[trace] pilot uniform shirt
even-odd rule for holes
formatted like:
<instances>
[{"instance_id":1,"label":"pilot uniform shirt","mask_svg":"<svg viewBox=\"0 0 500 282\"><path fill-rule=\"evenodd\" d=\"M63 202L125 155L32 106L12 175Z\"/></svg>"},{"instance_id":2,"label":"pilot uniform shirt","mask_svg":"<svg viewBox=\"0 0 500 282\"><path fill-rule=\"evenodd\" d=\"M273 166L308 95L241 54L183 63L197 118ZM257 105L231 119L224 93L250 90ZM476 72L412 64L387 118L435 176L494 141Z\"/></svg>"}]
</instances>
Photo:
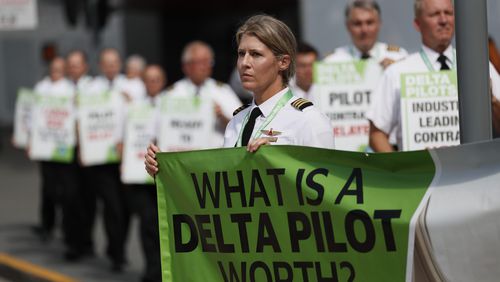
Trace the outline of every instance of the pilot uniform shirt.
<instances>
[{"instance_id":1,"label":"pilot uniform shirt","mask_svg":"<svg viewBox=\"0 0 500 282\"><path fill-rule=\"evenodd\" d=\"M394 132L397 140L398 147L402 149L402 138L401 115L400 103L401 93L401 85L400 78L402 74L407 73L427 72L430 71L418 51L403 60L393 64L387 68L377 88L373 93L371 106L366 115L369 120L379 129L385 133L390 134ZM498 98L500 91L500 77L490 62L489 70L492 83L493 94ZM422 50L427 56L434 70L439 70L442 64L436 60L440 54L425 46L422 46ZM447 58L447 64L453 69L455 69L454 62L456 61L453 47L450 45L443 53Z\"/></svg>"},{"instance_id":2,"label":"pilot uniform shirt","mask_svg":"<svg viewBox=\"0 0 500 282\"><path fill-rule=\"evenodd\" d=\"M277 137L276 142L271 142L271 144L282 145L294 145L333 149L334 145L334 141L333 130L330 122L326 116L313 106L306 107L301 110L293 106L293 102L300 98L293 96L276 115L271 121L262 131L268 132L272 130L272 137ZM243 127L244 126L245 117L257 106L254 100L250 106L236 114L229 123L226 129L224 141L224 147L235 147ZM264 123L266 119L271 113L274 107L278 102L289 90L288 86L260 105L258 106L262 113L256 120L251 139ZM266 133L262 133L260 137L270 137Z\"/></svg>"},{"instance_id":3,"label":"pilot uniform shirt","mask_svg":"<svg viewBox=\"0 0 500 282\"><path fill-rule=\"evenodd\" d=\"M72 80L70 80L72 83L75 88L76 86L76 95L77 95L83 91L84 91L89 88L89 87L93 81L93 79L92 77L87 75L84 75L80 77L76 82Z\"/></svg>"},{"instance_id":4,"label":"pilot uniform shirt","mask_svg":"<svg viewBox=\"0 0 500 282\"><path fill-rule=\"evenodd\" d=\"M398 46L393 45L389 45L381 42L377 42L374 46L368 53L371 59L372 58L379 62L386 58L391 59L397 61L405 58L408 54L406 50ZM343 47L336 48L332 54L326 56L323 60L323 62L333 63L334 62L342 62L361 59L362 53L353 45L342 46Z\"/></svg>"},{"instance_id":5,"label":"pilot uniform shirt","mask_svg":"<svg viewBox=\"0 0 500 282\"><path fill-rule=\"evenodd\" d=\"M34 88L34 92L41 95L52 95L61 96L74 95L73 90L72 92L73 87L71 83L68 79L64 78L60 79L56 81L52 81L49 77L47 77L37 83Z\"/></svg>"},{"instance_id":6,"label":"pilot uniform shirt","mask_svg":"<svg viewBox=\"0 0 500 282\"><path fill-rule=\"evenodd\" d=\"M136 102L146 98L146 89L142 79L138 78L125 78L124 82L119 86L121 92L125 92L131 98L131 102Z\"/></svg>"},{"instance_id":7,"label":"pilot uniform shirt","mask_svg":"<svg viewBox=\"0 0 500 282\"><path fill-rule=\"evenodd\" d=\"M232 118L232 114L235 109L241 106L241 102L238 97L233 91L228 84L222 83L210 78L206 79L201 86L197 86L189 78L184 78L173 84L166 95L170 97L195 97L199 94L199 97L206 98L212 101L216 104L220 106L223 114L228 120ZM213 135L210 141L209 147L219 148L223 145L225 124L221 124L217 118L213 131Z\"/></svg>"}]
</instances>

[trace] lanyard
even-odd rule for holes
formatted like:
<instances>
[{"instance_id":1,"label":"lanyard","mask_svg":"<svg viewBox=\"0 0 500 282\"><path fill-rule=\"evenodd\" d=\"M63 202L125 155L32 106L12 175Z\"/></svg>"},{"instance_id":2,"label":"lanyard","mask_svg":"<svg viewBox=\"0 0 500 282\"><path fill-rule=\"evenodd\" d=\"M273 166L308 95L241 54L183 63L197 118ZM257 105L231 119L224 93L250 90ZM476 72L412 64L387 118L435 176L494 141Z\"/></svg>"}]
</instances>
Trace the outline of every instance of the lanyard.
<instances>
[{"instance_id":1,"label":"lanyard","mask_svg":"<svg viewBox=\"0 0 500 282\"><path fill-rule=\"evenodd\" d=\"M435 71L435 70L432 63L430 61L427 55L424 51L422 48L419 53L422 59L426 65L429 71ZM455 67L455 56L456 58L455 50L453 50L452 67L453 70Z\"/></svg>"},{"instance_id":2,"label":"lanyard","mask_svg":"<svg viewBox=\"0 0 500 282\"><path fill-rule=\"evenodd\" d=\"M259 128L253 135L251 139L255 139L260 137L262 133L261 131L273 120L278 113L287 103L293 96L291 91L289 89L280 99L274 107L271 112L260 127ZM251 111L249 111L245 117L240 130L238 139L236 145L237 147L241 147L243 130L248 121Z\"/></svg>"}]
</instances>

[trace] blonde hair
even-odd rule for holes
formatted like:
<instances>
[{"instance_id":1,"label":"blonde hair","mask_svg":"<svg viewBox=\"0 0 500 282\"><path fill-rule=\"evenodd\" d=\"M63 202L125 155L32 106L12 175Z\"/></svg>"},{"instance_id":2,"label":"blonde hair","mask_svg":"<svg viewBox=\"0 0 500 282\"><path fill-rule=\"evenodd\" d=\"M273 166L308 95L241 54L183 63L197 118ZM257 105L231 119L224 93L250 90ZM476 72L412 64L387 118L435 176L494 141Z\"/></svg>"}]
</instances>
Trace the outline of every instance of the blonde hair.
<instances>
[{"instance_id":1,"label":"blonde hair","mask_svg":"<svg viewBox=\"0 0 500 282\"><path fill-rule=\"evenodd\" d=\"M257 37L263 44L267 46L278 59L280 59L285 55L289 55L290 59L290 64L288 68L280 73L284 84L288 85L289 80L293 77L295 73L296 55L297 45L295 37L293 33L287 25L281 21L273 17L266 15L255 15L250 18L240 27L236 33L236 41L239 46L242 36L245 35L249 35Z\"/></svg>"}]
</instances>

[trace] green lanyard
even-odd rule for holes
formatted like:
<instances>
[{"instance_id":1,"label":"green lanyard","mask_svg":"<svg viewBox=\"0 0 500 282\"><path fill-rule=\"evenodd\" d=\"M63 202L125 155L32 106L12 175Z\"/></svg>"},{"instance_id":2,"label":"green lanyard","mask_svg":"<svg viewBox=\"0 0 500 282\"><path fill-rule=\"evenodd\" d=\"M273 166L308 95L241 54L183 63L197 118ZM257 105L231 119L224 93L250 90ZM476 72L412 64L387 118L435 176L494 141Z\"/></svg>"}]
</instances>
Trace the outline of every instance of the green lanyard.
<instances>
[{"instance_id":1,"label":"green lanyard","mask_svg":"<svg viewBox=\"0 0 500 282\"><path fill-rule=\"evenodd\" d=\"M429 71L435 71L435 70L432 63L430 61L427 55L422 48L420 51L420 55L427 67ZM455 56L456 58L455 50L453 50L453 56L452 65L452 69L456 68L455 67Z\"/></svg>"},{"instance_id":2,"label":"green lanyard","mask_svg":"<svg viewBox=\"0 0 500 282\"><path fill-rule=\"evenodd\" d=\"M280 99L274 107L271 112L260 127L253 135L254 136L250 139L255 139L260 137L262 133L261 131L273 120L278 113L287 103L293 96L292 92L289 89ZM243 130L248 121L251 111L249 111L245 117L240 130L238 139L236 145L237 147L241 147Z\"/></svg>"}]
</instances>

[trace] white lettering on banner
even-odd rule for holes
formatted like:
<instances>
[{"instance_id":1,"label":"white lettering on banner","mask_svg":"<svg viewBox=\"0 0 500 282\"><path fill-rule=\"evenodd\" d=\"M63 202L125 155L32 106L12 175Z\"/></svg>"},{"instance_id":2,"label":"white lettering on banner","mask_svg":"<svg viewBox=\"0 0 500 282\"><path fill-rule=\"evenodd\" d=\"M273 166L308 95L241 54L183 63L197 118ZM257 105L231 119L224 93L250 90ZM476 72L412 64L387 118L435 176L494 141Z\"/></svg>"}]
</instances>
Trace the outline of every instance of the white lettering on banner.
<instances>
[{"instance_id":1,"label":"white lettering on banner","mask_svg":"<svg viewBox=\"0 0 500 282\"><path fill-rule=\"evenodd\" d=\"M203 149L214 148L212 140L214 137L214 131L216 119L212 99L201 97L172 97L166 96L162 98L160 109L160 117L161 123L160 134L158 137L158 145L162 151L179 151Z\"/></svg>"},{"instance_id":2,"label":"white lettering on banner","mask_svg":"<svg viewBox=\"0 0 500 282\"><path fill-rule=\"evenodd\" d=\"M417 150L447 146L457 145L460 143L457 88L456 75L455 71L441 71L412 74L403 74L401 77L401 104L402 126L402 142L403 150Z\"/></svg>"},{"instance_id":3,"label":"white lettering on banner","mask_svg":"<svg viewBox=\"0 0 500 282\"><path fill-rule=\"evenodd\" d=\"M365 114L370 104L370 94L375 87L382 73L382 69L375 61L349 61L351 62L333 63L316 63L314 68L315 74L315 86L314 101L316 106L332 121L333 133L335 137L335 149L354 151L364 151L368 145L369 127L369 123L365 118Z\"/></svg>"}]
</instances>

